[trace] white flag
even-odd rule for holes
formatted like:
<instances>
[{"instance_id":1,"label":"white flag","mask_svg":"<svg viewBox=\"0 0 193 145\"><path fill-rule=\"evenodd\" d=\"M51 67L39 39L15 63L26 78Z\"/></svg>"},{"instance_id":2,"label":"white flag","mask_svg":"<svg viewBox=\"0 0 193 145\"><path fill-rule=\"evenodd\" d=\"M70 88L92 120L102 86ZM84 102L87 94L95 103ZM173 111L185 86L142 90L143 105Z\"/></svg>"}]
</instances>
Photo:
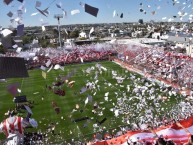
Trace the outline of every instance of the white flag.
<instances>
[{"instance_id":1,"label":"white flag","mask_svg":"<svg viewBox=\"0 0 193 145\"><path fill-rule=\"evenodd\" d=\"M19 46L16 44L12 46L14 49L15 49Z\"/></svg>"},{"instance_id":2,"label":"white flag","mask_svg":"<svg viewBox=\"0 0 193 145\"><path fill-rule=\"evenodd\" d=\"M43 66L43 65L39 68L44 71L47 69Z\"/></svg>"},{"instance_id":3,"label":"white flag","mask_svg":"<svg viewBox=\"0 0 193 145\"><path fill-rule=\"evenodd\" d=\"M52 70L53 66L54 65L52 65L47 72L48 73Z\"/></svg>"},{"instance_id":4,"label":"white flag","mask_svg":"<svg viewBox=\"0 0 193 145\"><path fill-rule=\"evenodd\" d=\"M40 13L38 12L34 13L32 13L31 16L34 16Z\"/></svg>"},{"instance_id":5,"label":"white flag","mask_svg":"<svg viewBox=\"0 0 193 145\"><path fill-rule=\"evenodd\" d=\"M22 49L21 47L18 47L16 51L18 53L20 53Z\"/></svg>"},{"instance_id":6,"label":"white flag","mask_svg":"<svg viewBox=\"0 0 193 145\"><path fill-rule=\"evenodd\" d=\"M42 31L45 31L46 30L44 25L43 27L42 25Z\"/></svg>"},{"instance_id":7,"label":"white flag","mask_svg":"<svg viewBox=\"0 0 193 145\"><path fill-rule=\"evenodd\" d=\"M5 29L1 31L1 33L3 36L4 37L8 36L9 34L14 33L12 31L8 29Z\"/></svg>"},{"instance_id":8,"label":"white flag","mask_svg":"<svg viewBox=\"0 0 193 145\"><path fill-rule=\"evenodd\" d=\"M83 59L84 58L80 57L81 63L84 63Z\"/></svg>"},{"instance_id":9,"label":"white flag","mask_svg":"<svg viewBox=\"0 0 193 145\"><path fill-rule=\"evenodd\" d=\"M76 9L77 10L72 10L71 13L71 15L74 15L80 13L80 10Z\"/></svg>"},{"instance_id":10,"label":"white flag","mask_svg":"<svg viewBox=\"0 0 193 145\"><path fill-rule=\"evenodd\" d=\"M92 27L89 33L89 35L93 33L94 31L94 27Z\"/></svg>"},{"instance_id":11,"label":"white flag","mask_svg":"<svg viewBox=\"0 0 193 145\"><path fill-rule=\"evenodd\" d=\"M87 97L89 102L92 102L93 99L92 96L88 95L90 96Z\"/></svg>"},{"instance_id":12,"label":"white flag","mask_svg":"<svg viewBox=\"0 0 193 145\"><path fill-rule=\"evenodd\" d=\"M66 29L64 28L65 33L68 35L68 33Z\"/></svg>"},{"instance_id":13,"label":"white flag","mask_svg":"<svg viewBox=\"0 0 193 145\"><path fill-rule=\"evenodd\" d=\"M85 101L85 106L87 104L89 100L88 101L88 96Z\"/></svg>"},{"instance_id":14,"label":"white flag","mask_svg":"<svg viewBox=\"0 0 193 145\"><path fill-rule=\"evenodd\" d=\"M105 92L105 97L108 97L109 93L108 91L106 94Z\"/></svg>"},{"instance_id":15,"label":"white flag","mask_svg":"<svg viewBox=\"0 0 193 145\"><path fill-rule=\"evenodd\" d=\"M87 88L83 87L82 89L81 87L80 94L81 94L87 91Z\"/></svg>"},{"instance_id":16,"label":"white flag","mask_svg":"<svg viewBox=\"0 0 193 145\"><path fill-rule=\"evenodd\" d=\"M46 67L49 67L51 63L51 60L48 60L46 63Z\"/></svg>"},{"instance_id":17,"label":"white flag","mask_svg":"<svg viewBox=\"0 0 193 145\"><path fill-rule=\"evenodd\" d=\"M114 18L116 15L116 10L114 10L113 15Z\"/></svg>"},{"instance_id":18,"label":"white flag","mask_svg":"<svg viewBox=\"0 0 193 145\"><path fill-rule=\"evenodd\" d=\"M55 71L56 70L60 69L61 66L58 64L57 63L54 67Z\"/></svg>"}]
</instances>

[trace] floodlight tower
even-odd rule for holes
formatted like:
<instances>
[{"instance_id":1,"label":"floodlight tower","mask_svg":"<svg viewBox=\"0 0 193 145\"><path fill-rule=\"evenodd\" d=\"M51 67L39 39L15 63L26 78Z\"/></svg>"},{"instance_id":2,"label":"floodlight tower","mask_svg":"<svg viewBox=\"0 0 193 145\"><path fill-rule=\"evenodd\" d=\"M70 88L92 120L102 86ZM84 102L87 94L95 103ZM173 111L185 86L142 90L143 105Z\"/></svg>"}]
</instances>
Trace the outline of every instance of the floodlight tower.
<instances>
[{"instance_id":1,"label":"floodlight tower","mask_svg":"<svg viewBox=\"0 0 193 145\"><path fill-rule=\"evenodd\" d=\"M58 27L59 37L60 49L61 47L61 42L60 29L60 18L63 18L63 14L55 14L54 17L55 18L58 20Z\"/></svg>"}]
</instances>

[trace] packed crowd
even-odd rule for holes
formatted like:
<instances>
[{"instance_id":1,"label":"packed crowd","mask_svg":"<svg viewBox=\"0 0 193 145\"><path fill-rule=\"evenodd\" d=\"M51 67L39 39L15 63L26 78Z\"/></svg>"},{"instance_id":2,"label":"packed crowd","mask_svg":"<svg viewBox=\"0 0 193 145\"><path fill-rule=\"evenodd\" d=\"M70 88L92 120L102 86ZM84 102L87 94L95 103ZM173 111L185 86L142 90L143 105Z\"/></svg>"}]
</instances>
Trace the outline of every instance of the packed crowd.
<instances>
[{"instance_id":1,"label":"packed crowd","mask_svg":"<svg viewBox=\"0 0 193 145\"><path fill-rule=\"evenodd\" d=\"M152 74L157 77L160 78L164 79L172 83L176 83L177 84L181 87L185 87L191 89L193 86L193 81L192 76L193 72L193 62L192 58L184 54L173 52L169 52L164 50L158 49L157 50L153 49L150 49L146 51L143 51L143 53L141 53L131 61L127 61L128 63L133 65L139 69L141 69L144 73L148 73Z\"/></svg>"},{"instance_id":2,"label":"packed crowd","mask_svg":"<svg viewBox=\"0 0 193 145\"><path fill-rule=\"evenodd\" d=\"M182 53L178 53L174 51L169 51L164 48L160 47L141 47L133 46L131 50L130 46L120 45L118 51L118 55L117 55L120 60L126 63L127 63L135 68L140 69L144 74L147 73L154 75L156 77L164 79L172 83L175 83L181 87L192 88L193 83L192 74L193 68L192 70L193 65L193 61L191 57L186 55Z\"/></svg>"},{"instance_id":3,"label":"packed crowd","mask_svg":"<svg viewBox=\"0 0 193 145\"><path fill-rule=\"evenodd\" d=\"M103 46L99 46L99 44L93 44L95 45L90 45L76 46L73 48L69 50L64 49L44 48L46 49L39 48L35 48L30 50L19 52L20 53L14 52L7 52L7 53L2 55L2 56L9 57L24 57L26 61L28 69L38 68L43 65L49 60L50 60L52 65L56 65L58 64L62 66L65 64L70 64L87 62L98 61L107 60L112 56L116 55L116 51L110 49L110 46L106 46L106 48Z\"/></svg>"}]
</instances>

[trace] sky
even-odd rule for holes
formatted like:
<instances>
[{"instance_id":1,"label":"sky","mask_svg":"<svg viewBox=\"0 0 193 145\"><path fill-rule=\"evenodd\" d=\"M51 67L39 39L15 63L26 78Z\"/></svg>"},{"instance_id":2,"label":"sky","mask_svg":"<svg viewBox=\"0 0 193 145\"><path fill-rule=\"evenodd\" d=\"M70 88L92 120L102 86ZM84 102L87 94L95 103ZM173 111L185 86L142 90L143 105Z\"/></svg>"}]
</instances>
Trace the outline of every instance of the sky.
<instances>
[{"instance_id":1,"label":"sky","mask_svg":"<svg viewBox=\"0 0 193 145\"><path fill-rule=\"evenodd\" d=\"M183 20L184 21L188 20L189 15L193 13L193 5L191 5L191 0L173 0L180 3L177 3L173 6L172 0L81 0L83 1L77 0L56 0L52 4L53 0L39 0L42 4L39 9L46 9L50 4L49 10L50 14L46 17L40 14L34 15L36 16L31 16L31 14L37 12L35 6L36 0L24 0L23 4L27 11L23 15L22 23L26 26L41 26L43 22L49 25L56 25L58 20L54 19L54 14L63 14L62 10L56 7L56 4L62 3L62 8L67 12L67 16L61 19L61 25L76 24L102 23L111 23L132 22L136 22L140 19L143 19L144 21L148 21L152 20L157 21L168 21L169 18L173 18L173 16L178 16L179 11L183 12L187 12L187 16L184 17ZM17 10L21 7L22 3L17 0L13 0L13 2L7 5L1 0L0 3L0 15L1 13L0 22L0 26L7 27L11 24L10 19L7 15L8 11L14 13L13 18L17 18ZM80 6L80 2L88 4L94 7L99 8L98 16L96 17L92 16L85 12L84 13L84 8ZM71 15L71 11L79 8L80 12L79 14ZM114 9L119 16L113 17ZM145 14L138 9L142 8L147 13ZM123 18L120 18L121 13L123 13ZM180 19L178 18L173 21L180 21ZM155 11L154 16L151 12ZM167 17L166 20L162 18ZM14 24L15 28L17 24ZM142 3L142 6L139 4Z\"/></svg>"}]
</instances>

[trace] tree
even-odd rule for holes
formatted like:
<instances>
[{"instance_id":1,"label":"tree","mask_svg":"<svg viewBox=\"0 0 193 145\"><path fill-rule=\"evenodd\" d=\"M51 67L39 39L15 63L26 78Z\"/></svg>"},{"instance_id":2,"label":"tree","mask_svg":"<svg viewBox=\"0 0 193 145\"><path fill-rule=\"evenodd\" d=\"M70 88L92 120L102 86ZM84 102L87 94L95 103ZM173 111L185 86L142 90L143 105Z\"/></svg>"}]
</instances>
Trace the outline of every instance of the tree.
<instances>
[{"instance_id":1,"label":"tree","mask_svg":"<svg viewBox=\"0 0 193 145\"><path fill-rule=\"evenodd\" d=\"M57 29L55 27L52 32L53 32L54 38L58 37L59 34Z\"/></svg>"},{"instance_id":2,"label":"tree","mask_svg":"<svg viewBox=\"0 0 193 145\"><path fill-rule=\"evenodd\" d=\"M42 48L44 48L48 47L50 43L49 40L44 39L40 39L39 41Z\"/></svg>"},{"instance_id":3,"label":"tree","mask_svg":"<svg viewBox=\"0 0 193 145\"><path fill-rule=\"evenodd\" d=\"M23 36L22 38L23 44L28 44L32 42L31 37L32 36Z\"/></svg>"},{"instance_id":4,"label":"tree","mask_svg":"<svg viewBox=\"0 0 193 145\"><path fill-rule=\"evenodd\" d=\"M0 46L0 55L1 53L4 54L5 52L5 50L3 46L1 44Z\"/></svg>"},{"instance_id":5,"label":"tree","mask_svg":"<svg viewBox=\"0 0 193 145\"><path fill-rule=\"evenodd\" d=\"M116 29L115 28L114 33L119 33L119 31L120 30Z\"/></svg>"},{"instance_id":6,"label":"tree","mask_svg":"<svg viewBox=\"0 0 193 145\"><path fill-rule=\"evenodd\" d=\"M77 30L73 30L75 31L70 32L70 38L75 38L79 37L79 31Z\"/></svg>"},{"instance_id":7,"label":"tree","mask_svg":"<svg viewBox=\"0 0 193 145\"><path fill-rule=\"evenodd\" d=\"M69 37L69 33L71 33L67 31L67 34L65 30L62 30L61 33L61 38L64 38L65 40Z\"/></svg>"},{"instance_id":8,"label":"tree","mask_svg":"<svg viewBox=\"0 0 193 145\"><path fill-rule=\"evenodd\" d=\"M81 38L78 39L80 40L86 40L86 38L85 37L81 37Z\"/></svg>"}]
</instances>

